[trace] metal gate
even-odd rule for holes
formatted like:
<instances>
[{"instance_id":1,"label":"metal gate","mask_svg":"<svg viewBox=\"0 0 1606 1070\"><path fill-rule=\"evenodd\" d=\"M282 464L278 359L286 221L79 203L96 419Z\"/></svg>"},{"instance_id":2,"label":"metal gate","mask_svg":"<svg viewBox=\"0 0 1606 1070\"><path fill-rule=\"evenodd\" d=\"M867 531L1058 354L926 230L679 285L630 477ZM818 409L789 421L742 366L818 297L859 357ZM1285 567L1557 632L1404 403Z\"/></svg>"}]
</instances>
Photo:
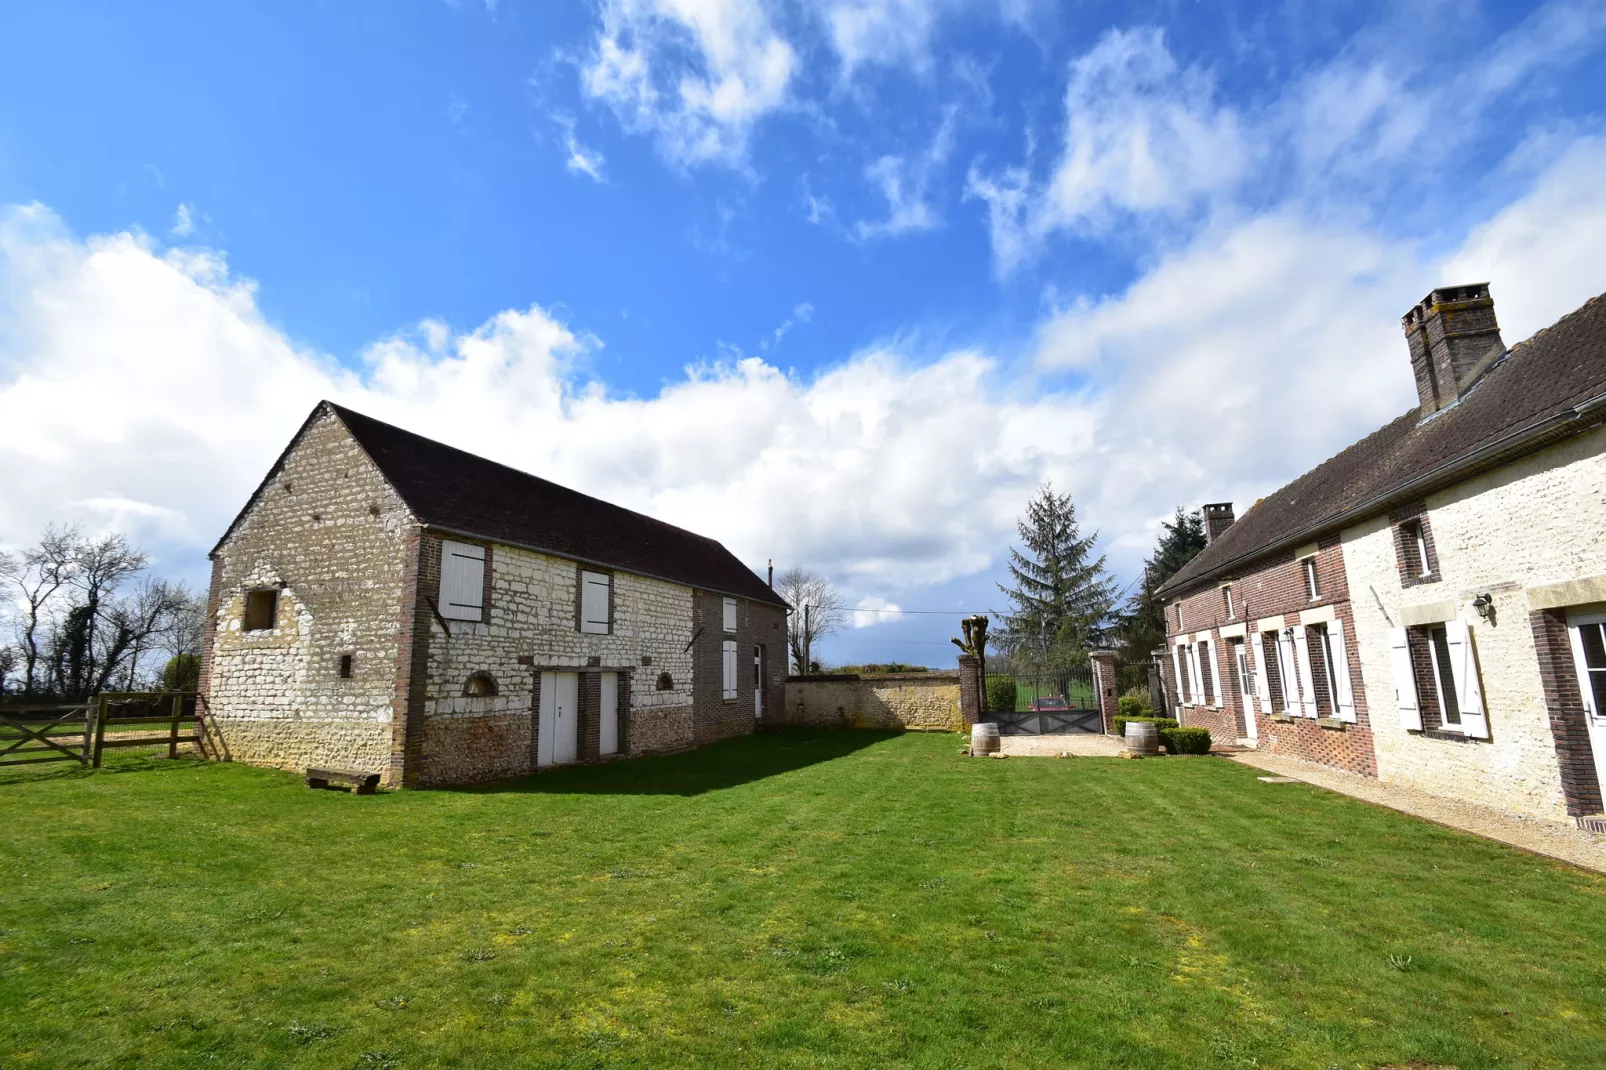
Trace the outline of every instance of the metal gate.
<instances>
[{"instance_id":1,"label":"metal gate","mask_svg":"<svg viewBox=\"0 0 1606 1070\"><path fill-rule=\"evenodd\" d=\"M1097 692L1091 667L1006 674L988 674L986 686L989 709L984 718L999 725L1000 735L1035 735L1085 732L1100 733L1103 727ZM1010 688L994 681L1008 681L1013 684L1014 700L1012 709L991 709L1005 700Z\"/></svg>"}]
</instances>

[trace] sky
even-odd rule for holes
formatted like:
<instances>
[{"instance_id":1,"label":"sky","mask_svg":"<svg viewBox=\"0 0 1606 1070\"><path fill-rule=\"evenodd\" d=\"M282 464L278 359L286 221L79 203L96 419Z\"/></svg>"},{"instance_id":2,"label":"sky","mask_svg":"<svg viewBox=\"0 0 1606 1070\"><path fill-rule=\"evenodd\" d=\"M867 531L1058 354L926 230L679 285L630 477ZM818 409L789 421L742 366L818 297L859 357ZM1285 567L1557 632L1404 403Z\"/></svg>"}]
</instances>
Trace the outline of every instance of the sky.
<instances>
[{"instance_id":1,"label":"sky","mask_svg":"<svg viewBox=\"0 0 1606 1070\"><path fill-rule=\"evenodd\" d=\"M1606 291L1606 7L1597 0L1059 4L1043 0L401 0L149 5L19 0L0 10L0 547L25 545L49 522L124 532L151 551L158 571L204 587L207 553L314 404L325 398L719 539L754 570L802 565L829 577L858 611L820 651L826 661L951 664L960 614L1008 608L997 587L1023 506L1045 481L1071 496L1121 584L1130 584L1174 508L1232 500L1239 510L1416 404L1399 317L1434 286L1489 281L1508 345Z\"/></svg>"}]
</instances>

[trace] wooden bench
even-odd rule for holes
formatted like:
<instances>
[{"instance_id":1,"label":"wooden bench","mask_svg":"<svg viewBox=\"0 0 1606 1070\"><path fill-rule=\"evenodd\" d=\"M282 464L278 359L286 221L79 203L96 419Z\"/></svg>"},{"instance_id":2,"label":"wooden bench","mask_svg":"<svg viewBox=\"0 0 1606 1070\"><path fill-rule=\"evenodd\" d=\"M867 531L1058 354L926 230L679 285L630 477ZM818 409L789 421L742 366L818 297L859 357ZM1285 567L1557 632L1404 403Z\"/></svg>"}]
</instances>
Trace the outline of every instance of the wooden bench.
<instances>
[{"instance_id":1,"label":"wooden bench","mask_svg":"<svg viewBox=\"0 0 1606 1070\"><path fill-rule=\"evenodd\" d=\"M339 790L349 790L356 795L371 795L376 792L380 779L380 774L349 770L307 768L305 775L305 782L309 788L323 789L332 787Z\"/></svg>"}]
</instances>

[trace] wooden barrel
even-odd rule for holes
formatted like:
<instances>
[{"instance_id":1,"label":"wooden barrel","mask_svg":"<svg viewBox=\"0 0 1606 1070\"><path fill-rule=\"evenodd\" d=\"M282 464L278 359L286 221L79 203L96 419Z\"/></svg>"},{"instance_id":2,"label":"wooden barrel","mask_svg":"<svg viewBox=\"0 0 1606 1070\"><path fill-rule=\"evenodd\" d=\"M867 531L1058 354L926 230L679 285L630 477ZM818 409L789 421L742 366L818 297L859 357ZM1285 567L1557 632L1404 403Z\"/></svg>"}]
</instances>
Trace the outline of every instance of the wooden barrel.
<instances>
[{"instance_id":1,"label":"wooden barrel","mask_svg":"<svg viewBox=\"0 0 1606 1070\"><path fill-rule=\"evenodd\" d=\"M995 754L1000 752L1000 739L999 726L995 723L985 722L973 724L971 742L971 755L976 756Z\"/></svg>"},{"instance_id":2,"label":"wooden barrel","mask_svg":"<svg viewBox=\"0 0 1606 1070\"><path fill-rule=\"evenodd\" d=\"M1125 727L1125 747L1130 752L1145 755L1157 755L1159 751L1159 739L1157 726L1153 723L1135 722L1128 722Z\"/></svg>"}]
</instances>

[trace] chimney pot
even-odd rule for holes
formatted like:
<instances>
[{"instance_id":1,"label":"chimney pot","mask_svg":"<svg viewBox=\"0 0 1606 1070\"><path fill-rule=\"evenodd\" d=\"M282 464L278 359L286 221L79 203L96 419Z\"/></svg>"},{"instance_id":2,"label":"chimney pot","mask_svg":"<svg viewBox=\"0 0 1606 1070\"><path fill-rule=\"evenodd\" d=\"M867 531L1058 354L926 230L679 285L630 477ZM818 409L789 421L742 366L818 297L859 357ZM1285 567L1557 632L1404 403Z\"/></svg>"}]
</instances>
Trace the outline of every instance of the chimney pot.
<instances>
[{"instance_id":1,"label":"chimney pot","mask_svg":"<svg viewBox=\"0 0 1606 1070\"><path fill-rule=\"evenodd\" d=\"M1211 543L1233 524L1235 519L1233 503L1221 503L1207 504L1202 507L1204 524L1204 532L1207 544Z\"/></svg>"},{"instance_id":2,"label":"chimney pot","mask_svg":"<svg viewBox=\"0 0 1606 1070\"><path fill-rule=\"evenodd\" d=\"M1421 416L1428 416L1461 398L1505 351L1487 282L1436 288L1401 318L1419 396Z\"/></svg>"}]
</instances>

